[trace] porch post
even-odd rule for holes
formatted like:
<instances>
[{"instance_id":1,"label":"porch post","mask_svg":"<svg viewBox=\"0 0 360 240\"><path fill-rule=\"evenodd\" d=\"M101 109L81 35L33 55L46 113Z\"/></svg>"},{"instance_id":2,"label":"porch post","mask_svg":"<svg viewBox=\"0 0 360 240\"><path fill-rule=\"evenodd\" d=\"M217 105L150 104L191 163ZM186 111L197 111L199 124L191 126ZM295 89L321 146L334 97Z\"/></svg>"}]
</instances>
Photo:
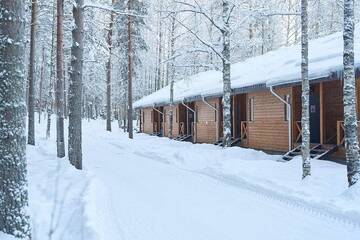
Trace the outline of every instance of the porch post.
<instances>
[{"instance_id":1,"label":"porch post","mask_svg":"<svg viewBox=\"0 0 360 240\"><path fill-rule=\"evenodd\" d=\"M324 125L325 127L325 123L324 112L325 114L324 108L325 104L324 103L324 89L323 82L320 82L320 144L324 144L325 140L324 141L325 134L325 130Z\"/></svg>"},{"instance_id":2,"label":"porch post","mask_svg":"<svg viewBox=\"0 0 360 240\"><path fill-rule=\"evenodd\" d=\"M232 98L233 99L232 104L232 135L234 136L232 136L234 139L237 133L236 132L236 116L235 112L236 113L235 109L236 103L236 95L233 95Z\"/></svg>"}]
</instances>

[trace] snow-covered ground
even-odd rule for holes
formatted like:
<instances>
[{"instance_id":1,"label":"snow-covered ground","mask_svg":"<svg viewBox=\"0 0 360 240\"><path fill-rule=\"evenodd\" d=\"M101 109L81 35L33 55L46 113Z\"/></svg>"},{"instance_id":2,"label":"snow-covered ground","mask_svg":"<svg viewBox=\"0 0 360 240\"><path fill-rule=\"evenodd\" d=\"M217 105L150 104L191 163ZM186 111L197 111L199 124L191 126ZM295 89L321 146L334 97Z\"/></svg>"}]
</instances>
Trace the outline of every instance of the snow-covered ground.
<instances>
[{"instance_id":1,"label":"snow-covered ground","mask_svg":"<svg viewBox=\"0 0 360 240\"><path fill-rule=\"evenodd\" d=\"M37 127L37 146L28 148L28 155L32 222L34 235L33 239L56 239L76 240L80 239L119 240L125 239L138 240L190 240L287 239L345 239L350 240L360 238L360 188L347 190L345 166L325 161L312 161L313 176L305 181L301 181L301 159L295 159L290 162L278 162L279 156L271 156L259 151L238 148L222 149L213 145L184 143L137 133L134 140L128 140L126 135L113 124L114 130L111 134L105 131L105 121L84 121L84 171L73 170L66 159L57 160L54 137L54 130L50 141L45 139L45 123Z\"/></svg>"}]
</instances>

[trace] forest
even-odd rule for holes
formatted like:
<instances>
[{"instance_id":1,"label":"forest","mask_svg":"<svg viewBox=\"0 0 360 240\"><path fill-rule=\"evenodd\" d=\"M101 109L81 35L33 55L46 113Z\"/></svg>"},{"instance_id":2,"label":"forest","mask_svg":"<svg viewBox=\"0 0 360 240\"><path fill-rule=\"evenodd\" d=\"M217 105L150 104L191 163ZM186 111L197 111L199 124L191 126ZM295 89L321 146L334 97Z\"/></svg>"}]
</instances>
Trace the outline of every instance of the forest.
<instances>
[{"instance_id":1,"label":"forest","mask_svg":"<svg viewBox=\"0 0 360 240\"><path fill-rule=\"evenodd\" d=\"M360 2L351 0L0 0L0 240L27 239L46 240L178 239L341 239L356 239L360 232L360 160L358 123L360 118Z\"/></svg>"}]
</instances>

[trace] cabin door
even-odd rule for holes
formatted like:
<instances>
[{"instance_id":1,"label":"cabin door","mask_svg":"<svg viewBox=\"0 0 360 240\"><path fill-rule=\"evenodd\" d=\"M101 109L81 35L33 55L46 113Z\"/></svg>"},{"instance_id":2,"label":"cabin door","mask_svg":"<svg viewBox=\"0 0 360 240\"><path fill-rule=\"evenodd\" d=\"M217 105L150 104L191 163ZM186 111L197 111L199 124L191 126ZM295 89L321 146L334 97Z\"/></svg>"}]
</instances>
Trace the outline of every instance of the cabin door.
<instances>
[{"instance_id":1,"label":"cabin door","mask_svg":"<svg viewBox=\"0 0 360 240\"><path fill-rule=\"evenodd\" d=\"M319 94L313 91L311 91L310 98L310 130L311 134L310 139L311 143L320 143L320 99Z\"/></svg>"}]
</instances>

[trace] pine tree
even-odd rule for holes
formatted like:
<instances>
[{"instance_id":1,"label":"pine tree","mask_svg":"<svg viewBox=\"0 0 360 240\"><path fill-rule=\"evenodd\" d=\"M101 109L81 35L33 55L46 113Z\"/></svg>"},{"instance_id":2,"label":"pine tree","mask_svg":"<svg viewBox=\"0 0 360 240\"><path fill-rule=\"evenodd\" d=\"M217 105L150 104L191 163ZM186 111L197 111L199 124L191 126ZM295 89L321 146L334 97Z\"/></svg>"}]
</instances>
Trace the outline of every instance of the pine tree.
<instances>
[{"instance_id":1,"label":"pine tree","mask_svg":"<svg viewBox=\"0 0 360 240\"><path fill-rule=\"evenodd\" d=\"M144 20L144 16L147 15L147 6L142 0L130 0L126 1L120 1L115 4L116 10L120 12L128 12L129 15L122 14L117 17L116 21L117 33L117 38L116 43L119 53L123 60L120 62L121 74L123 81L127 83L127 105L128 103L127 112L127 120L129 134L129 138L132 138L133 126L132 127L133 114L132 99L133 101L132 90L133 92L132 83L133 78L136 77L136 70L142 63L139 56L141 51L146 51L148 47L142 35L142 31L146 24ZM124 34L125 31L128 34Z\"/></svg>"},{"instance_id":2,"label":"pine tree","mask_svg":"<svg viewBox=\"0 0 360 240\"><path fill-rule=\"evenodd\" d=\"M349 186L354 185L360 178L360 167L359 152L358 129L356 109L356 91L354 63L354 0L344 0L344 30L343 34L344 44L344 53L343 57L344 71L344 85L343 89L344 115L345 141L348 180Z\"/></svg>"},{"instance_id":3,"label":"pine tree","mask_svg":"<svg viewBox=\"0 0 360 240\"><path fill-rule=\"evenodd\" d=\"M106 130L111 132L112 130L111 126L112 118L112 111L111 94L112 90L111 85L111 81L112 73L111 75L112 66L111 62L112 58L113 42L112 43L113 33L114 18L114 14L112 11L110 14L109 30L108 28L107 42L109 50L109 55L108 60L106 64L106 87L107 85L106 92ZM112 4L114 5L115 1L116 0L112 0Z\"/></svg>"},{"instance_id":4,"label":"pine tree","mask_svg":"<svg viewBox=\"0 0 360 240\"><path fill-rule=\"evenodd\" d=\"M19 0L17 1L0 1L0 29L1 33L0 42L0 231L24 239L30 239L30 221L26 211L28 203L26 159L26 148L25 125L26 110L25 87L25 65L24 63L25 41L24 11L25 1Z\"/></svg>"},{"instance_id":5,"label":"pine tree","mask_svg":"<svg viewBox=\"0 0 360 240\"><path fill-rule=\"evenodd\" d=\"M310 133L309 98L310 88L308 76L308 0L301 0L301 33L302 31L301 40L301 66L302 88L302 149L303 169L303 173L302 177L303 179L310 175L311 175L310 156Z\"/></svg>"},{"instance_id":6,"label":"pine tree","mask_svg":"<svg viewBox=\"0 0 360 240\"><path fill-rule=\"evenodd\" d=\"M57 34L56 57L56 95L55 93L56 102L57 124L56 123L57 137L57 157L61 158L65 157L64 131L64 90L63 67L63 10L63 0L57 0Z\"/></svg>"},{"instance_id":7,"label":"pine tree","mask_svg":"<svg viewBox=\"0 0 360 240\"><path fill-rule=\"evenodd\" d=\"M28 96L28 144L33 145L35 145L35 76L34 78L35 72L35 58L36 38L35 34L36 36L37 12L37 0L32 0L31 9L31 22L30 45L30 51L29 70L28 85L29 83Z\"/></svg>"},{"instance_id":8,"label":"pine tree","mask_svg":"<svg viewBox=\"0 0 360 240\"><path fill-rule=\"evenodd\" d=\"M73 5L73 14L75 22L75 26L72 32L73 44L71 50L71 56L72 54L71 63L70 79L69 94L69 135L68 154L70 163L74 165L78 169L82 169L82 83L83 61L83 42L84 20L83 6L84 2L83 0L76 0L76 4Z\"/></svg>"}]
</instances>

